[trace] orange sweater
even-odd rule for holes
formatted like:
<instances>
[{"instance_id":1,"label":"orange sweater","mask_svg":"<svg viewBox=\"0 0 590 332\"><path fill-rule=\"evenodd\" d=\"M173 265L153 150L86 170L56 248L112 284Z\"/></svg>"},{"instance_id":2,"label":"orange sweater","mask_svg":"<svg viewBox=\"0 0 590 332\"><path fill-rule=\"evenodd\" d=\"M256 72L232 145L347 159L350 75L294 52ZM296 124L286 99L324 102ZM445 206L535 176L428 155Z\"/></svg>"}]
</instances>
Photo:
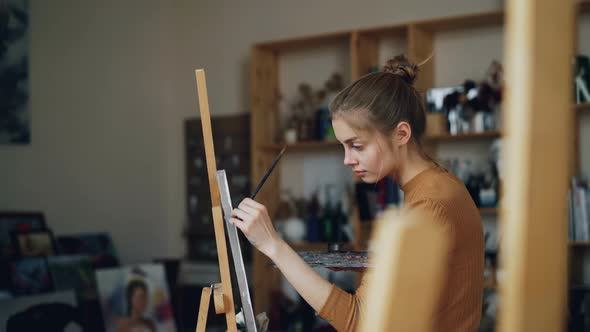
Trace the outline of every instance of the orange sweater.
<instances>
[{"instance_id":1,"label":"orange sweater","mask_svg":"<svg viewBox=\"0 0 590 332\"><path fill-rule=\"evenodd\" d=\"M434 220L444 224L451 238L451 249L449 253L449 264L444 288L434 318L435 331L476 331L480 323L482 304L484 257L484 246L482 225L479 212L463 183L444 169L436 167L421 172L402 187L405 195L404 204L406 209L418 209L431 215ZM319 315L328 321L339 331L355 331L363 311L367 284L363 280L353 296L333 285L331 292Z\"/></svg>"}]
</instances>

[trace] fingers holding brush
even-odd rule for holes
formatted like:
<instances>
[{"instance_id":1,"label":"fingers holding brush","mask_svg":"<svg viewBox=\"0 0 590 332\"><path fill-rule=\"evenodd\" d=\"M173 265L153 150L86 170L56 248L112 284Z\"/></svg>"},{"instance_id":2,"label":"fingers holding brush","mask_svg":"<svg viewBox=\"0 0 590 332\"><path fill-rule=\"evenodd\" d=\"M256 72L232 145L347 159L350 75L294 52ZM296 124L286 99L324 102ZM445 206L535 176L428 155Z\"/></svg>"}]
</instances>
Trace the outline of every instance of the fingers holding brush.
<instances>
[{"instance_id":1,"label":"fingers holding brush","mask_svg":"<svg viewBox=\"0 0 590 332\"><path fill-rule=\"evenodd\" d=\"M253 200L254 199L268 178L286 150L286 146L284 146L275 159L270 167L267 171L254 191L250 198L246 198L239 204L238 208L233 210L230 221L238 228L242 231L251 243L258 248L261 252L270 257L275 253L282 240L276 231L269 216L267 208L263 205Z\"/></svg>"},{"instance_id":2,"label":"fingers holding brush","mask_svg":"<svg viewBox=\"0 0 590 332\"><path fill-rule=\"evenodd\" d=\"M267 256L271 255L278 244L282 240L276 231L265 206L254 201L246 197L240 204L238 208L233 210L230 221L234 224L241 230L251 243Z\"/></svg>"}]
</instances>

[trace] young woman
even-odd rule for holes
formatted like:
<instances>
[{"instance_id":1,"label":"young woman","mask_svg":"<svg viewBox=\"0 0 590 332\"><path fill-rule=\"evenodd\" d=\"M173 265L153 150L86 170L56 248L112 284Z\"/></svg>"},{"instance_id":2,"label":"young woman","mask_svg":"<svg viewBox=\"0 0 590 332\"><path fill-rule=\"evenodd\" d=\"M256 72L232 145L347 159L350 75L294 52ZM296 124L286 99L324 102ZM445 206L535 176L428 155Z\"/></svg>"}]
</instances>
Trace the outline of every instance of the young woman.
<instances>
[{"instance_id":1,"label":"young woman","mask_svg":"<svg viewBox=\"0 0 590 332\"><path fill-rule=\"evenodd\" d=\"M452 243L444 288L433 319L436 331L476 331L480 321L483 289L484 249L482 225L479 212L463 183L432 160L422 149L421 142L425 129L426 115L422 98L413 85L419 67L409 63L404 56L397 56L387 62L381 71L366 75L348 86L335 97L330 106L333 127L337 138L344 147L344 164L351 167L354 173L365 182L374 183L386 176L397 182L404 192L404 208L420 211L431 217L433 222L441 223ZM291 284L310 305L339 331L354 331L363 312L365 290L367 286L363 281L353 296L327 281L305 263L298 255L277 233L265 207L254 200L246 199L233 212L231 222L235 224L258 249L272 260Z\"/></svg>"}]
</instances>

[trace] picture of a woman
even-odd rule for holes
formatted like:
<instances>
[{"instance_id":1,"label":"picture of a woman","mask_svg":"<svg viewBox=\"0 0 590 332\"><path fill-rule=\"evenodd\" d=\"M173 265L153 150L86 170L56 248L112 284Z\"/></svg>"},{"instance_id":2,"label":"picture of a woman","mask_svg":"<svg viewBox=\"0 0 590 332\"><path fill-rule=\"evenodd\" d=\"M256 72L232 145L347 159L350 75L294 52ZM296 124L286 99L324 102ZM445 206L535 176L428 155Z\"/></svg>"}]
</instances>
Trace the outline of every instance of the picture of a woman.
<instances>
[{"instance_id":1,"label":"picture of a woman","mask_svg":"<svg viewBox=\"0 0 590 332\"><path fill-rule=\"evenodd\" d=\"M120 318L117 322L117 331L122 332L155 332L155 324L150 320L145 318L144 315L148 305L148 290L147 285L144 281L138 280L131 280L127 286L126 293L127 313L127 317Z\"/></svg>"}]
</instances>

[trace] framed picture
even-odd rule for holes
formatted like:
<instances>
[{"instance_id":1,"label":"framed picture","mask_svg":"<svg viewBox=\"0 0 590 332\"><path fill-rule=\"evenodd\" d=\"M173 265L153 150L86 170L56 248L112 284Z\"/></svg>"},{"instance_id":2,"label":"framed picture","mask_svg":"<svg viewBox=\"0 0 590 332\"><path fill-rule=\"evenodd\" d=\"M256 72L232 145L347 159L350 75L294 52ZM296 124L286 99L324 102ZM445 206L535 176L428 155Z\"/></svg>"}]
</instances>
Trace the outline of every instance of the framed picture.
<instances>
[{"instance_id":1,"label":"framed picture","mask_svg":"<svg viewBox=\"0 0 590 332\"><path fill-rule=\"evenodd\" d=\"M0 292L6 292L10 293L11 285L10 270L9 266L10 261L8 259L0 257Z\"/></svg>"},{"instance_id":2,"label":"framed picture","mask_svg":"<svg viewBox=\"0 0 590 332\"><path fill-rule=\"evenodd\" d=\"M88 256L78 255L74 256L68 255L66 256L53 256L47 257L48 266L55 291L73 290L76 296L81 317L81 321L84 323L86 332L100 332L104 331L103 322L98 295L95 270L92 267L91 260Z\"/></svg>"},{"instance_id":3,"label":"framed picture","mask_svg":"<svg viewBox=\"0 0 590 332\"><path fill-rule=\"evenodd\" d=\"M24 257L26 258L17 259L10 262L9 267L11 279L11 288L12 292L15 296L26 295L31 295L53 291L53 282L48 267L46 257Z\"/></svg>"},{"instance_id":4,"label":"framed picture","mask_svg":"<svg viewBox=\"0 0 590 332\"><path fill-rule=\"evenodd\" d=\"M29 144L31 139L30 126L29 95L29 48L29 12L27 0L1 0L0 5L0 32L0 80L2 87L0 94L0 144Z\"/></svg>"},{"instance_id":5,"label":"framed picture","mask_svg":"<svg viewBox=\"0 0 590 332\"><path fill-rule=\"evenodd\" d=\"M46 229L46 223L43 213L39 212L12 212L0 211L0 258L6 258L15 257L17 253L15 248L12 245L11 235L13 231L28 231Z\"/></svg>"},{"instance_id":6,"label":"framed picture","mask_svg":"<svg viewBox=\"0 0 590 332\"><path fill-rule=\"evenodd\" d=\"M97 270L97 280L100 300L106 331L124 331L131 330L154 331L176 331L173 313L165 274L163 266L159 264L142 264L144 265Z\"/></svg>"},{"instance_id":7,"label":"framed picture","mask_svg":"<svg viewBox=\"0 0 590 332\"><path fill-rule=\"evenodd\" d=\"M18 256L21 257L44 256L50 256L56 254L54 239L51 231L47 229L40 230L35 230L23 231L17 230L12 232L12 239L13 247L16 248Z\"/></svg>"},{"instance_id":8,"label":"framed picture","mask_svg":"<svg viewBox=\"0 0 590 332\"><path fill-rule=\"evenodd\" d=\"M95 272L92 267L90 258L88 256L79 255L75 256L55 256L47 257L48 266L53 282L55 291L74 289L79 301L91 301L97 299L97 288Z\"/></svg>"},{"instance_id":9,"label":"framed picture","mask_svg":"<svg viewBox=\"0 0 590 332\"><path fill-rule=\"evenodd\" d=\"M105 233L90 233L86 234L78 234L74 235L58 236L56 240L57 252L61 255L86 255L90 257L93 268L106 268L119 266L119 262L115 248L109 234Z\"/></svg>"},{"instance_id":10,"label":"framed picture","mask_svg":"<svg viewBox=\"0 0 590 332\"><path fill-rule=\"evenodd\" d=\"M80 320L77 302L73 291L58 292L31 296L24 296L0 301L0 327L2 327L2 331L10 332L31 331L63 331L74 332L83 331L83 325Z\"/></svg>"}]
</instances>

